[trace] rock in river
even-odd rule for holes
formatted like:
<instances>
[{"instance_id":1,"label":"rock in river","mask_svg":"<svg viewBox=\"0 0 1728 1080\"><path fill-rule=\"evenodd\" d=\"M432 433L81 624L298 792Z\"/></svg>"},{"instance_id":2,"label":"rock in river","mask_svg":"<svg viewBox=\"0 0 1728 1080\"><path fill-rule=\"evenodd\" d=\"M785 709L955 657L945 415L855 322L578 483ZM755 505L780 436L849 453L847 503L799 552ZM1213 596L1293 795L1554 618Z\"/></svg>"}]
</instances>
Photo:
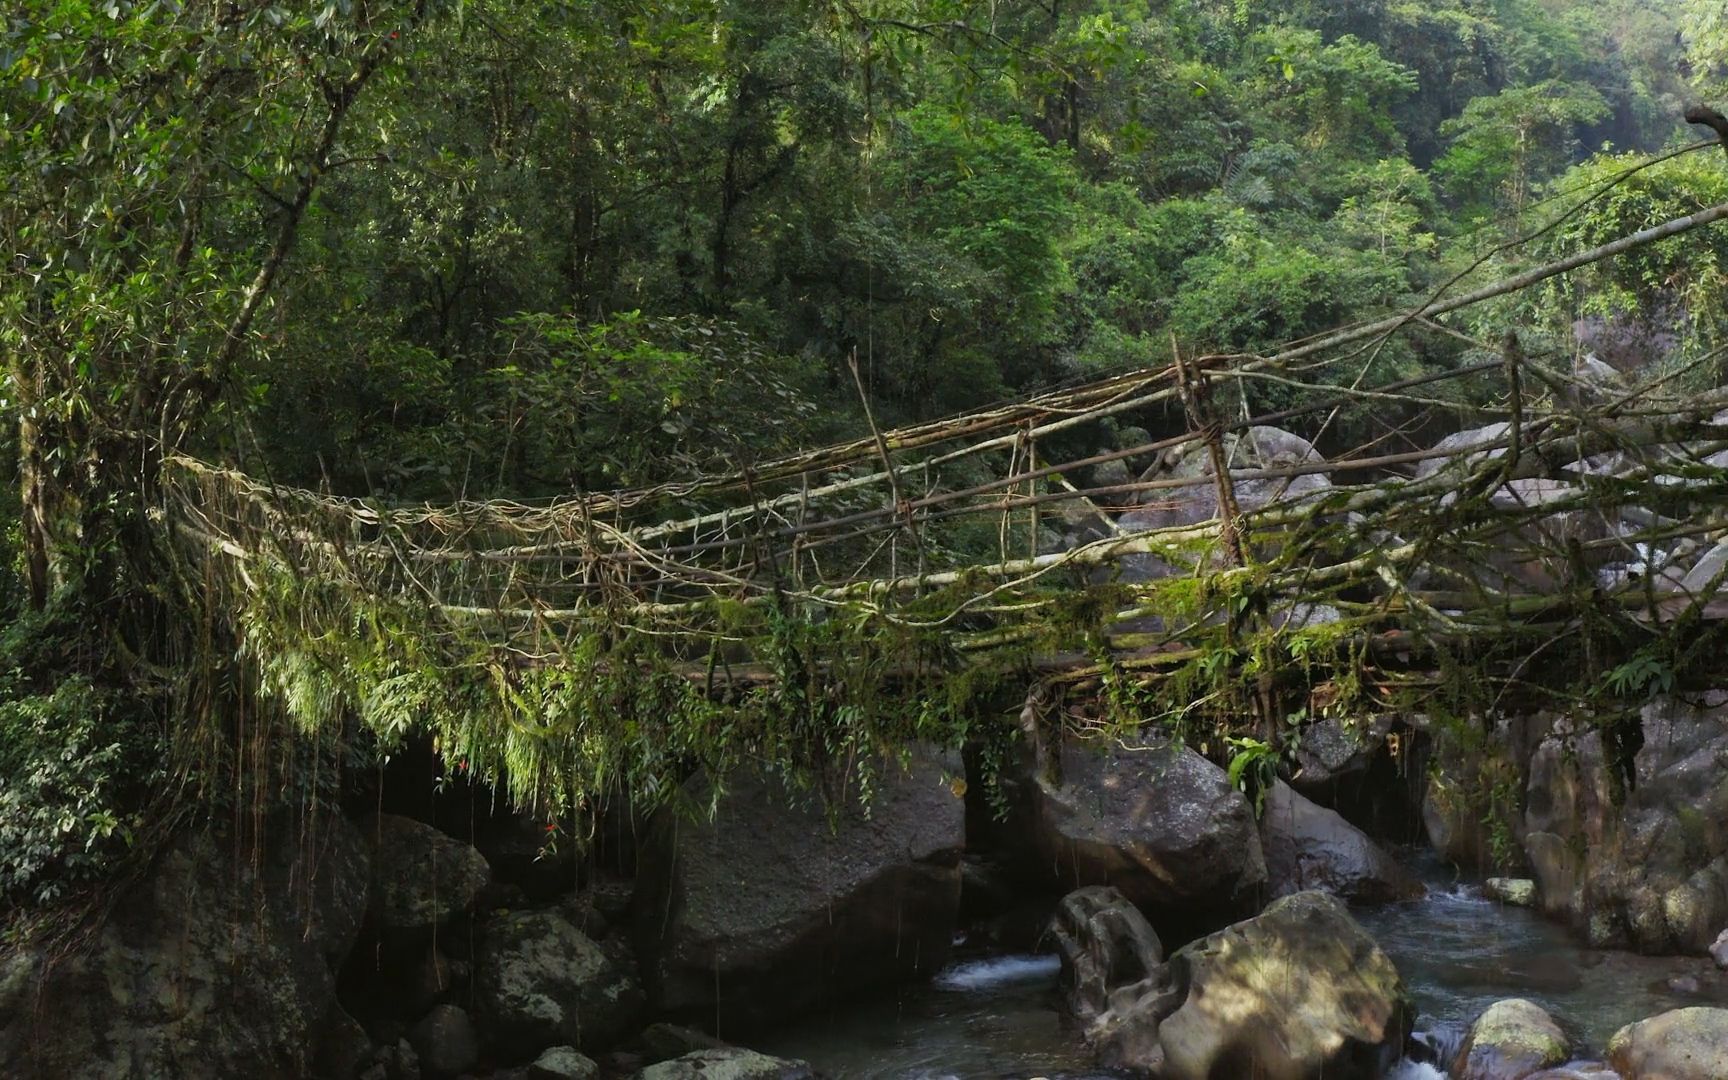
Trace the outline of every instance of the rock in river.
<instances>
[{"instance_id":1,"label":"rock in river","mask_svg":"<svg viewBox=\"0 0 1728 1080\"><path fill-rule=\"evenodd\" d=\"M1728 1009L1696 1007L1674 1010L1623 1028L1611 1038L1608 1053L1609 1063L1621 1073L1624 1080L1721 1080L1728 1075Z\"/></svg>"},{"instance_id":2,"label":"rock in river","mask_svg":"<svg viewBox=\"0 0 1728 1080\"><path fill-rule=\"evenodd\" d=\"M1147 1072L1163 1080L1216 1080L1225 1076L1271 1080L1376 1080L1401 1055L1413 1014L1401 980L1391 961L1334 896L1311 890L1278 899L1261 914L1188 945L1140 978L1150 952L1150 931L1133 932L1133 915L1101 894L1066 900L1056 922L1070 979L1070 1000L1094 1013L1086 1030L1106 1066ZM1100 962L1122 961L1124 970L1091 977L1086 970ZM1102 995L1086 988L1102 983Z\"/></svg>"},{"instance_id":3,"label":"rock in river","mask_svg":"<svg viewBox=\"0 0 1728 1080\"><path fill-rule=\"evenodd\" d=\"M1400 977L1389 958L1335 897L1311 890L1277 900L1260 915L1227 928L1177 951L1168 962L1171 987L1184 996L1180 1006L1158 1025L1157 1050L1144 1064L1163 1080L1205 1080L1225 1076L1251 1076L1268 1080L1375 1080L1401 1055L1413 1014Z\"/></svg>"},{"instance_id":4,"label":"rock in river","mask_svg":"<svg viewBox=\"0 0 1728 1080\"><path fill-rule=\"evenodd\" d=\"M1474 1022L1452 1066L1451 1075L1455 1080L1521 1080L1544 1069L1562 1064L1567 1060L1567 1040L1553 1018L1539 1006L1525 999L1508 999L1493 1003Z\"/></svg>"}]
</instances>

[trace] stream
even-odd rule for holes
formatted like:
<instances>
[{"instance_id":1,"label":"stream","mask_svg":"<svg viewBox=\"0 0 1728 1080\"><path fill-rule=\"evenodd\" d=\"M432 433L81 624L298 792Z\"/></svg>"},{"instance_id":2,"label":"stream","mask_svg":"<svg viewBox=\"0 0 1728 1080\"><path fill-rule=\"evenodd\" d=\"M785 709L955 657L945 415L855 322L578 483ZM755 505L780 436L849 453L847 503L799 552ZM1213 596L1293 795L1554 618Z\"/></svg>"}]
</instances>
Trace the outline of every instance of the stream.
<instances>
[{"instance_id":1,"label":"stream","mask_svg":"<svg viewBox=\"0 0 1728 1080\"><path fill-rule=\"evenodd\" d=\"M1449 1060L1474 1017L1495 1000L1526 997L1548 1009L1571 1037L1577 1058L1599 1056L1612 1034L1624 1024L1689 1004L1728 1005L1728 980L1704 957L1654 957L1592 949L1533 912L1488 900L1476 887L1448 881L1437 859L1424 853L1410 859L1429 887L1423 899L1353 912L1396 963L1419 1010L1414 1041L1440 1063ZM808 1020L761 1043L760 1050L804 1059L831 1080L989 1080L1040 1077L1077 1079L1104 1076L1060 1010L1055 956L1012 955L958 960L927 985L908 989L899 997ZM1395 1067L1387 1080L1437 1080L1448 1074L1430 1064L1407 1060ZM1697 990L1675 990L1670 980L1695 979Z\"/></svg>"}]
</instances>

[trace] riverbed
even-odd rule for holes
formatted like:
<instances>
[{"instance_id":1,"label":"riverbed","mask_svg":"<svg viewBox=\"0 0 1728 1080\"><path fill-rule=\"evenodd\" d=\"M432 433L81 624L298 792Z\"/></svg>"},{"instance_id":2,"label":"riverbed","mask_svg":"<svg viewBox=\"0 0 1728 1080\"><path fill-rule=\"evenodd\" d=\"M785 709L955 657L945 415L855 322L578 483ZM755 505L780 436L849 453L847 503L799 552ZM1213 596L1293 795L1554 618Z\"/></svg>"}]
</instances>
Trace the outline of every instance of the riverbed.
<instances>
[{"instance_id":1,"label":"riverbed","mask_svg":"<svg viewBox=\"0 0 1728 1080\"><path fill-rule=\"evenodd\" d=\"M1584 947L1565 930L1532 912L1488 899L1473 885L1452 882L1433 858L1415 854L1410 861L1429 886L1423 899L1354 912L1396 963L1417 1005L1416 1057L1446 1061L1473 1018L1496 999L1527 997L1550 1011L1571 1037L1578 1059L1597 1057L1620 1026L1667 1010L1697 1004L1728 1005L1728 980L1704 957L1650 957ZM1103 1077L1060 1008L1055 956L1007 955L959 959L928 985L908 989L895 998L810 1019L760 1044L767 1052L805 1059L831 1080L976 1080ZM1424 1060L1405 1060L1387 1080L1437 1080L1447 1074Z\"/></svg>"}]
</instances>

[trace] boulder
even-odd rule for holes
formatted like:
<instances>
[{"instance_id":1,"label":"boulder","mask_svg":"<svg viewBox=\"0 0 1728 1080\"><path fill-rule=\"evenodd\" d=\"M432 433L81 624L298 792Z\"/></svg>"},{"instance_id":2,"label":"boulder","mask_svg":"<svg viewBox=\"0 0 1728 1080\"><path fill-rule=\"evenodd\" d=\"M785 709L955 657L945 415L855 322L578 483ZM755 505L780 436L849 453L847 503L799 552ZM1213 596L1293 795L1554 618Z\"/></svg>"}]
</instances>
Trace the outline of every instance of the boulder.
<instances>
[{"instance_id":1,"label":"boulder","mask_svg":"<svg viewBox=\"0 0 1728 1080\"><path fill-rule=\"evenodd\" d=\"M1059 904L1046 934L1061 958L1061 980L1071 1012L1087 1024L1109 1009L1111 994L1122 987L1139 984L1163 966L1163 946L1145 917L1117 890L1107 886L1092 886L1069 893Z\"/></svg>"},{"instance_id":2,"label":"boulder","mask_svg":"<svg viewBox=\"0 0 1728 1080\"><path fill-rule=\"evenodd\" d=\"M1728 970L1728 929L1724 929L1717 937L1709 950L1710 955L1718 967L1724 970Z\"/></svg>"},{"instance_id":3,"label":"boulder","mask_svg":"<svg viewBox=\"0 0 1728 1080\"><path fill-rule=\"evenodd\" d=\"M1117 1065L1146 1060L1155 1051L1158 1022L1181 1002L1169 984L1160 941L1143 914L1114 888L1095 885L1072 892L1061 901L1045 935L1061 956L1061 982L1068 1007L1081 1024L1086 1038L1106 1064Z\"/></svg>"},{"instance_id":4,"label":"boulder","mask_svg":"<svg viewBox=\"0 0 1728 1080\"><path fill-rule=\"evenodd\" d=\"M650 1066L635 1074L637 1080L815 1080L816 1075L806 1062L777 1058L741 1048L727 1048L695 1051L677 1058Z\"/></svg>"},{"instance_id":5,"label":"boulder","mask_svg":"<svg viewBox=\"0 0 1728 1080\"><path fill-rule=\"evenodd\" d=\"M413 1029L408 1038L418 1058L423 1075L434 1078L453 1077L472 1069L479 1059L479 1045L477 1035L466 1011L455 1005L445 1004L434 1007Z\"/></svg>"},{"instance_id":6,"label":"boulder","mask_svg":"<svg viewBox=\"0 0 1728 1080\"><path fill-rule=\"evenodd\" d=\"M1439 440L1432 448L1433 455L1418 463L1415 474L1417 480L1424 480L1446 469L1465 473L1488 460L1498 460L1506 455L1505 446L1496 447L1492 445L1506 439L1510 425L1505 422L1496 422L1482 427L1461 430Z\"/></svg>"},{"instance_id":7,"label":"boulder","mask_svg":"<svg viewBox=\"0 0 1728 1080\"><path fill-rule=\"evenodd\" d=\"M1728 919L1728 693L1706 694L1702 707L1667 698L1654 699L1641 710L1638 730L1622 739L1629 743L1641 736L1621 807L1615 807L1614 778L1605 759L1601 732L1562 722L1533 754L1525 797L1524 840L1544 911L1571 923L1595 944L1631 946L1645 952L1705 954Z\"/></svg>"},{"instance_id":8,"label":"boulder","mask_svg":"<svg viewBox=\"0 0 1728 1080\"><path fill-rule=\"evenodd\" d=\"M406 937L423 936L469 910L490 881L490 867L477 849L414 819L391 814L377 814L362 822L360 829L373 846L373 908L380 930L387 936Z\"/></svg>"},{"instance_id":9,"label":"boulder","mask_svg":"<svg viewBox=\"0 0 1728 1080\"><path fill-rule=\"evenodd\" d=\"M1302 505L1329 491L1332 485L1322 472L1275 478L1257 477L1254 472L1304 465L1325 465L1325 460L1308 440L1287 431L1268 426L1256 426L1225 436L1225 452L1236 504L1241 511L1257 510L1276 503ZM1117 523L1124 531L1139 532L1200 523L1218 517L1217 493L1210 453L1200 444L1166 450L1141 477L1142 482L1181 481L1180 485L1147 490L1143 507L1122 516ZM1122 557L1120 571L1123 581L1151 581L1191 569L1179 558L1176 566L1154 554L1138 554Z\"/></svg>"},{"instance_id":10,"label":"boulder","mask_svg":"<svg viewBox=\"0 0 1728 1080\"><path fill-rule=\"evenodd\" d=\"M1303 726L1294 757L1296 772L1289 783L1308 797L1343 780L1365 774L1385 750L1387 737L1395 726L1395 719L1390 713L1348 719L1328 717Z\"/></svg>"},{"instance_id":11,"label":"boulder","mask_svg":"<svg viewBox=\"0 0 1728 1080\"><path fill-rule=\"evenodd\" d=\"M1565 1063L1568 1059L1567 1039L1552 1017L1539 1006L1525 999L1508 999L1494 1003L1474 1021L1452 1065L1451 1076L1456 1080L1523 1080L1530 1075Z\"/></svg>"},{"instance_id":12,"label":"boulder","mask_svg":"<svg viewBox=\"0 0 1728 1080\"><path fill-rule=\"evenodd\" d=\"M1318 889L1357 903L1383 903L1420 897L1426 891L1419 880L1359 830L1335 812L1312 803L1279 780L1266 793L1259 824L1259 836L1265 859L1271 895L1282 896L1308 889Z\"/></svg>"},{"instance_id":13,"label":"boulder","mask_svg":"<svg viewBox=\"0 0 1728 1080\"><path fill-rule=\"evenodd\" d=\"M1030 805L1022 839L1030 843L1032 867L1048 876L1049 886L1112 885L1137 906L1211 919L1213 926L1247 910L1268 877L1252 807L1222 769L1185 746L1175 745L1159 733L1104 747L1067 740L1058 748L1042 753L1027 794Z\"/></svg>"},{"instance_id":14,"label":"boulder","mask_svg":"<svg viewBox=\"0 0 1728 1080\"><path fill-rule=\"evenodd\" d=\"M526 1073L528 1080L598 1080L600 1069L597 1063L583 1055L572 1046L558 1046L546 1049L528 1067Z\"/></svg>"},{"instance_id":15,"label":"boulder","mask_svg":"<svg viewBox=\"0 0 1728 1080\"><path fill-rule=\"evenodd\" d=\"M1608 1050L1608 1062L1627 1080L1721 1080L1728 1075L1728 1009L1694 1007L1675 1010L1623 1027L1611 1038Z\"/></svg>"},{"instance_id":16,"label":"boulder","mask_svg":"<svg viewBox=\"0 0 1728 1080\"><path fill-rule=\"evenodd\" d=\"M962 790L950 780L963 772L957 757L918 749L905 769L892 761L880 763L867 805L854 793L838 796L831 813L807 793L790 792L774 779L751 775L731 776L710 820L692 822L668 811L640 858L636 931L643 973L658 1010L675 1019L696 1019L726 1035L739 1028L759 1027L801 1010L936 972L951 949L961 891L960 856L966 840ZM694 805L706 803L706 789L691 791Z\"/></svg>"},{"instance_id":17,"label":"boulder","mask_svg":"<svg viewBox=\"0 0 1728 1080\"><path fill-rule=\"evenodd\" d=\"M258 850L250 843L206 833L185 834L170 845L143 879L128 889L98 932L71 953L23 944L0 961L0 1076L147 1078L170 1076L298 1077L307 1074L313 1055L334 1023L339 1029L333 976L352 944L366 910L369 877L366 845L348 822L327 816L313 835L295 834Z\"/></svg>"},{"instance_id":18,"label":"boulder","mask_svg":"<svg viewBox=\"0 0 1728 1080\"><path fill-rule=\"evenodd\" d=\"M552 911L510 913L484 924L474 967L475 1005L491 1039L518 1060L552 1046L568 1045L588 1050L607 1047L625 1034L643 1010L643 994L633 978L619 969L601 948Z\"/></svg>"},{"instance_id":19,"label":"boulder","mask_svg":"<svg viewBox=\"0 0 1728 1080\"><path fill-rule=\"evenodd\" d=\"M1146 1070L1163 1080L1212 1080L1219 1077L1254 1077L1265 1080L1376 1080L1402 1055L1413 1012L1394 964L1334 896L1310 890L1281 898L1257 916L1210 935L1176 952L1165 965L1164 987L1158 995L1181 1003L1135 1042L1149 1048L1142 1058L1113 1062L1121 1067ZM1152 1024L1152 1009L1139 1022Z\"/></svg>"}]
</instances>

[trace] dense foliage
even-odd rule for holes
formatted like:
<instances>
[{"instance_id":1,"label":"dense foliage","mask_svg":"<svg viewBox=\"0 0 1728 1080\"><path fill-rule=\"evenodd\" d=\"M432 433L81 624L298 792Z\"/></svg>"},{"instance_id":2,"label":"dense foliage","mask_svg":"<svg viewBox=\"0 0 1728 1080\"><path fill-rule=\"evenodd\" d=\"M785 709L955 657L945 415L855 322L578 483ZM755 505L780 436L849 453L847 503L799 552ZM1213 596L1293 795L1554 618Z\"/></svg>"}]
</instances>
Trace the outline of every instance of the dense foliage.
<instances>
[{"instance_id":1,"label":"dense foliage","mask_svg":"<svg viewBox=\"0 0 1728 1080\"><path fill-rule=\"evenodd\" d=\"M221 701L176 693L175 665L208 662L210 645L176 626L199 583L167 580L146 523L162 458L188 448L305 486L401 498L524 497L642 485L861 429L859 387L886 421L927 417L1185 351L1255 351L1410 303L1503 238L1555 214L1638 155L1684 140L1681 99L1728 84L1728 39L1719 5L1695 0L1294 0L991 0L596 0L330 0L326 4L23 0L0 21L0 227L9 266L0 300L14 475L18 634L74 632L82 641L0 679L0 897L50 897L122 842L169 752L135 701L144 688L161 710L221 717ZM1524 323L1563 349L1577 316L1620 318L1685 306L1688 348L1718 341L1723 250L1688 242L1525 303ZM1648 172L1546 236L1554 251L1594 242L1724 197L1720 163L1689 157ZM1459 344L1445 341L1375 351L1385 378L1458 362ZM1353 413L1332 434L1374 436L1397 419Z\"/></svg>"}]
</instances>

